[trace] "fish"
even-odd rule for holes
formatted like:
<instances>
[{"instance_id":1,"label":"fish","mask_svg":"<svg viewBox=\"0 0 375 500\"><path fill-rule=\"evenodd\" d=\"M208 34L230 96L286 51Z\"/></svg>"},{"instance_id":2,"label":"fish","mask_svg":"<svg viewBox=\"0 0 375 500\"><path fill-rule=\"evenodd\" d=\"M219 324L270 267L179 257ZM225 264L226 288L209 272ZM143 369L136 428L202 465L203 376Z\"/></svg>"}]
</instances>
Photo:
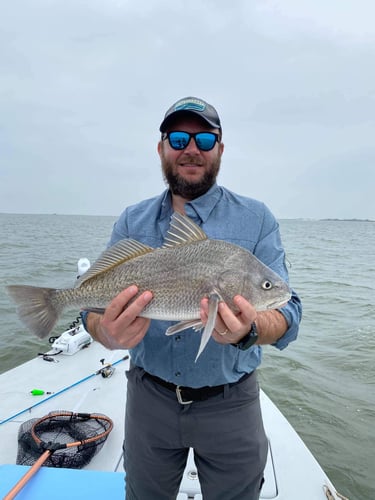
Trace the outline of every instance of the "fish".
<instances>
[{"instance_id":1,"label":"fish","mask_svg":"<svg viewBox=\"0 0 375 500\"><path fill-rule=\"evenodd\" d=\"M233 297L240 294L251 303L257 311L280 308L292 297L289 285L272 270L245 248L223 240L209 239L205 232L187 216L176 212L171 217L170 225L162 246L153 248L133 239L123 239L103 252L96 261L76 282L73 288L48 288L25 285L7 285L7 292L16 304L19 318L31 332L41 339L50 334L63 310L74 307L104 313L106 307L117 294L131 285L139 287L137 296L149 289L154 297L139 315L145 318L178 322L167 329L165 334L170 335L189 328L199 331L203 330L199 349L195 361L200 356L208 342L214 329L219 304L222 300L236 313ZM209 306L208 321L204 327L200 319L200 302L203 297L208 297Z\"/></svg>"}]
</instances>

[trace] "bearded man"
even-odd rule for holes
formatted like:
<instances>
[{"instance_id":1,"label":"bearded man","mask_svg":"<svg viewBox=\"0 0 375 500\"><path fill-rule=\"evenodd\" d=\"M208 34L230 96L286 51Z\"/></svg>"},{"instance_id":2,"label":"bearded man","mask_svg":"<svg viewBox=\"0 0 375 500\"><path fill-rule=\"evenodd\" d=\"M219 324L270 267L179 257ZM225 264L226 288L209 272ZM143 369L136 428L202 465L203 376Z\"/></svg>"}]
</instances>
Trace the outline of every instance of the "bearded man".
<instances>
[{"instance_id":1,"label":"bearded man","mask_svg":"<svg viewBox=\"0 0 375 500\"><path fill-rule=\"evenodd\" d=\"M138 288L134 285L121 292L107 308L103 317L92 312L83 314L84 325L94 338L110 349L130 349L131 367L127 374L128 382L125 425L124 458L127 500L171 500L176 498L190 447L193 451L204 500L257 500L260 495L268 448L261 415L256 370L261 361L261 344L272 344L281 350L297 337L301 314L301 303L294 290L288 303L276 310L257 312L249 302L239 295L233 298L238 312L233 312L224 302L220 303L212 336L199 359L195 362L201 335L190 328L168 338L165 333L172 323L138 317L143 309L153 298L150 290L138 295ZM224 148L220 118L215 108L200 98L188 97L178 101L168 109L160 126L161 138L157 148L167 189L159 195L126 208L115 224L109 246L124 238L131 238L153 247L162 246L173 212L185 214L203 229L209 238L224 240L244 247L288 282L288 275L277 221L268 208L257 200L236 194L216 183ZM201 300L201 320L204 325L208 317L208 298Z\"/></svg>"}]
</instances>

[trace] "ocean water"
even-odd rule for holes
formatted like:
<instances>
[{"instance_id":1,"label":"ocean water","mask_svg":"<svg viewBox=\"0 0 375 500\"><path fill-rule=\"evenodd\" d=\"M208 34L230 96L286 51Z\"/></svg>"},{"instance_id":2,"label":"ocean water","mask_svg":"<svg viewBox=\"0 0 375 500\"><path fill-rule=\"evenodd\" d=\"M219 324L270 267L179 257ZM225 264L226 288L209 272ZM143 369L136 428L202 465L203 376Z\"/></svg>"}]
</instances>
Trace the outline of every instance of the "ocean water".
<instances>
[{"instance_id":1,"label":"ocean water","mask_svg":"<svg viewBox=\"0 0 375 500\"><path fill-rule=\"evenodd\" d=\"M304 440L334 483L338 491L352 500L375 500L375 223L362 221L330 221L280 220L283 243L287 253L291 283L301 296L305 309L298 340L281 352L270 346L265 346L262 366L259 371L259 379L262 387L278 406ZM31 336L18 321L14 307L6 295L4 284L19 283L60 287L69 286L74 282L77 272L76 263L80 257L87 257L93 262L105 246L112 228L115 217L47 215L24 215L0 214L0 373L34 357L38 352L46 350L46 341L40 341ZM76 317L70 313L63 314L54 332L59 333L67 328ZM308 499L308 491L303 491L300 497Z\"/></svg>"}]
</instances>

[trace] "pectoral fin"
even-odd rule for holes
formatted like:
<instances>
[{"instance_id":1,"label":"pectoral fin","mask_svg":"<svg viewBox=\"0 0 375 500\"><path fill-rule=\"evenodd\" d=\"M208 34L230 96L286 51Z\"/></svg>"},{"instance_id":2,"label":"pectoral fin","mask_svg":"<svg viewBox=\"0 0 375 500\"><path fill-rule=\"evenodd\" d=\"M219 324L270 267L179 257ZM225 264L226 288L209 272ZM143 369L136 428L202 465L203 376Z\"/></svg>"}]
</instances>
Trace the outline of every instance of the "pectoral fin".
<instances>
[{"instance_id":1,"label":"pectoral fin","mask_svg":"<svg viewBox=\"0 0 375 500\"><path fill-rule=\"evenodd\" d=\"M195 361L196 362L198 358L203 351L209 340L214 329L219 304L222 299L215 291L214 293L210 294L209 298L208 319L207 323L202 334L201 341L197 355Z\"/></svg>"},{"instance_id":2,"label":"pectoral fin","mask_svg":"<svg viewBox=\"0 0 375 500\"><path fill-rule=\"evenodd\" d=\"M189 328L193 328L196 331L202 330L203 326L201 320L197 319L193 320L183 321L171 326L166 330L165 334L169 336L182 331Z\"/></svg>"}]
</instances>

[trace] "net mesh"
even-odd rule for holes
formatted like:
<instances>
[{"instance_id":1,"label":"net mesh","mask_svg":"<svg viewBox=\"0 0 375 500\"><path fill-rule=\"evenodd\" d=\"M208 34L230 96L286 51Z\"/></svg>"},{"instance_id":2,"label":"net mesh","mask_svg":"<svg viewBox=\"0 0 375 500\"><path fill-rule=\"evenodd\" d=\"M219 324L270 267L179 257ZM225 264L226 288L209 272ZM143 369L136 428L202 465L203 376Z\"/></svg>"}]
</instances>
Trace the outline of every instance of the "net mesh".
<instances>
[{"instance_id":1,"label":"net mesh","mask_svg":"<svg viewBox=\"0 0 375 500\"><path fill-rule=\"evenodd\" d=\"M59 411L51 413L42 419L32 419L25 422L20 426L18 434L18 450L16 462L19 465L33 465L46 449L53 450L52 454L46 460L43 465L49 467L55 467L79 469L88 464L93 457L102 447L111 429L112 421L103 415L74 414L70 412ZM76 446L59 449L55 449L74 442L81 442Z\"/></svg>"}]
</instances>

